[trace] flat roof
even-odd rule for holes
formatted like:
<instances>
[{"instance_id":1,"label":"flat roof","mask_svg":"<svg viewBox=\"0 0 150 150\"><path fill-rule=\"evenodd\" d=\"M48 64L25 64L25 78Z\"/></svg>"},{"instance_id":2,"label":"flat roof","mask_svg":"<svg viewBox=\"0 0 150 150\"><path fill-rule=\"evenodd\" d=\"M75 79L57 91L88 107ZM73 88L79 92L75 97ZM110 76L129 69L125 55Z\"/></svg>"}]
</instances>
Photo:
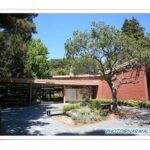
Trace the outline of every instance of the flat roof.
<instances>
[{"instance_id":1,"label":"flat roof","mask_svg":"<svg viewBox=\"0 0 150 150\"><path fill-rule=\"evenodd\" d=\"M76 80L70 79L66 79L68 80L64 79L64 80L62 79L56 80L58 79L34 79L18 78L0 78L0 83L18 83L22 84L20 83L25 84L23 83L30 84L41 84L45 85L43 84L48 85L78 85L85 86L83 85L87 86L85 85L98 86L100 81L101 80L96 80L80 79Z\"/></svg>"},{"instance_id":2,"label":"flat roof","mask_svg":"<svg viewBox=\"0 0 150 150\"><path fill-rule=\"evenodd\" d=\"M102 77L99 75L94 75L88 74L85 74L81 75L59 75L53 76L54 79L65 78L89 78Z\"/></svg>"}]
</instances>

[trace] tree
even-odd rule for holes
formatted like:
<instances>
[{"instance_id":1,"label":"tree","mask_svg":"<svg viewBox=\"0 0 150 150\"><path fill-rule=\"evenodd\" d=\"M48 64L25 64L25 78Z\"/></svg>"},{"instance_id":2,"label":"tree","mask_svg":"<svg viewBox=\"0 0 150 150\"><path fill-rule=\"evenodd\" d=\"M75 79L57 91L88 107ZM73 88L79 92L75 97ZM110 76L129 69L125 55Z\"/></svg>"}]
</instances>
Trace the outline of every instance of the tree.
<instances>
[{"instance_id":1,"label":"tree","mask_svg":"<svg viewBox=\"0 0 150 150\"><path fill-rule=\"evenodd\" d=\"M92 58L88 56L83 56L85 57L80 57L73 60L72 59L71 67L72 65L72 70L73 74L77 75L78 74L98 74L99 70L99 65L97 61L92 59Z\"/></svg>"},{"instance_id":2,"label":"tree","mask_svg":"<svg viewBox=\"0 0 150 150\"><path fill-rule=\"evenodd\" d=\"M27 46L25 42L23 42L22 38L20 36L16 35L10 35L5 33L4 37L2 32L1 34L0 32L0 59L0 77L25 77L25 66L26 54L26 50Z\"/></svg>"},{"instance_id":3,"label":"tree","mask_svg":"<svg viewBox=\"0 0 150 150\"><path fill-rule=\"evenodd\" d=\"M36 14L30 14L26 13L22 14L17 14L13 13L15 14L0 14L0 28L3 32L8 33L12 35L17 35L15 34L19 35L18 34L24 39L22 40L30 40L32 36L32 33L36 33L36 27L33 21L33 17L34 18L38 15Z\"/></svg>"},{"instance_id":4,"label":"tree","mask_svg":"<svg viewBox=\"0 0 150 150\"><path fill-rule=\"evenodd\" d=\"M101 23L92 22L92 26L90 31L85 31L83 32L78 30L73 33L73 38L66 41L65 46L66 51L66 55L70 57L79 57L88 55L99 63L100 66L99 71L100 74L108 84L112 92L113 110L117 110L117 93L119 88L122 84L126 84L135 82L135 80L138 81L137 75L140 75L140 69L141 71L143 65L145 65L145 56L147 56L148 55L144 53L150 53L138 44L134 38L130 38L124 34L120 31L115 29L116 28L111 26L105 25L106 24L99 22ZM137 72L132 74L134 74L134 79L130 77L131 78L127 78L123 75L119 76L119 75L129 71Z\"/></svg>"},{"instance_id":5,"label":"tree","mask_svg":"<svg viewBox=\"0 0 150 150\"><path fill-rule=\"evenodd\" d=\"M40 39L36 40L33 39L30 44L28 48L27 56L26 67L27 69L28 67L28 77L33 78L49 78L49 70L47 58L48 52L47 48Z\"/></svg>"},{"instance_id":6,"label":"tree","mask_svg":"<svg viewBox=\"0 0 150 150\"><path fill-rule=\"evenodd\" d=\"M145 33L144 30L145 30L140 24L136 18L132 17L132 19L128 20L129 19L125 19L124 23L121 29L123 33L124 33L131 38L133 38L138 41L139 45L141 45L141 46L149 49L150 47L150 37L149 33Z\"/></svg>"},{"instance_id":7,"label":"tree","mask_svg":"<svg viewBox=\"0 0 150 150\"><path fill-rule=\"evenodd\" d=\"M141 26L137 19L133 17L131 17L133 18L129 20L127 19L126 18L122 27L122 29L123 33L124 33L130 37L135 38L137 40L144 39L145 38L144 33L144 28L142 27Z\"/></svg>"},{"instance_id":8,"label":"tree","mask_svg":"<svg viewBox=\"0 0 150 150\"><path fill-rule=\"evenodd\" d=\"M76 74L74 75L81 74L93 74L98 73L99 69L97 68L99 68L99 64L94 60L87 56L82 57L73 59L71 58L54 59L49 60L49 68L51 75L51 76L56 75L67 75L71 73Z\"/></svg>"},{"instance_id":9,"label":"tree","mask_svg":"<svg viewBox=\"0 0 150 150\"><path fill-rule=\"evenodd\" d=\"M56 75L68 75L70 71L71 64L71 60L66 58L61 58L63 59L53 59L49 60L49 68L51 75L51 76Z\"/></svg>"},{"instance_id":10,"label":"tree","mask_svg":"<svg viewBox=\"0 0 150 150\"><path fill-rule=\"evenodd\" d=\"M26 70L25 66L27 49L32 36L33 35L31 34L36 32L36 27L33 21L33 18L37 16L36 14L0 14L0 60L0 77L26 77Z\"/></svg>"}]
</instances>

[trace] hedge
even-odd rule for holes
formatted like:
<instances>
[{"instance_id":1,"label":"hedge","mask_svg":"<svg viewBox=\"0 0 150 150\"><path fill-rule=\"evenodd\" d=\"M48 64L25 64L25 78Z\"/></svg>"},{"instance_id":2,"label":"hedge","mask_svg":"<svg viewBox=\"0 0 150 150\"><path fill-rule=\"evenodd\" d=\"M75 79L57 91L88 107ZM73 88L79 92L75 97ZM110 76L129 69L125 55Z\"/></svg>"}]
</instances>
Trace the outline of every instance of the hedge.
<instances>
[{"instance_id":1,"label":"hedge","mask_svg":"<svg viewBox=\"0 0 150 150\"><path fill-rule=\"evenodd\" d=\"M146 108L150 108L150 102L146 102L139 100L118 100L117 102L119 106L123 106L121 105L126 106L135 107ZM110 99L91 99L93 100L89 100L89 101L91 108L94 108L99 109L100 104L103 104L112 103L112 100ZM74 100L72 101L68 102L70 103L75 104L77 103L81 103L85 101L82 100Z\"/></svg>"},{"instance_id":2,"label":"hedge","mask_svg":"<svg viewBox=\"0 0 150 150\"><path fill-rule=\"evenodd\" d=\"M72 100L68 101L68 103L73 104L81 103L83 100Z\"/></svg>"},{"instance_id":3,"label":"hedge","mask_svg":"<svg viewBox=\"0 0 150 150\"><path fill-rule=\"evenodd\" d=\"M64 105L63 108L63 113L66 113L67 111L71 111L70 110L79 108L79 105L75 104L67 104L69 105Z\"/></svg>"}]
</instances>

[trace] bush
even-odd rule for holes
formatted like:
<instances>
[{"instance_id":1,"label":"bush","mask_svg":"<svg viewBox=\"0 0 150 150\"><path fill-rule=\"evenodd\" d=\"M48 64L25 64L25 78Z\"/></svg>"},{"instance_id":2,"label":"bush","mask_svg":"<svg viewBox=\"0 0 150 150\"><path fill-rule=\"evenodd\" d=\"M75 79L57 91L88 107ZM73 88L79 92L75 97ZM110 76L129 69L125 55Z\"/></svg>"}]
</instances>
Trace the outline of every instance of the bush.
<instances>
[{"instance_id":1,"label":"bush","mask_svg":"<svg viewBox=\"0 0 150 150\"><path fill-rule=\"evenodd\" d=\"M63 106L63 113L66 113L67 111L71 111L70 110L79 108L79 105L75 104L70 104Z\"/></svg>"},{"instance_id":2,"label":"bush","mask_svg":"<svg viewBox=\"0 0 150 150\"><path fill-rule=\"evenodd\" d=\"M121 105L133 107L139 107L139 103L142 101L130 100L118 100L118 105Z\"/></svg>"},{"instance_id":3,"label":"bush","mask_svg":"<svg viewBox=\"0 0 150 150\"><path fill-rule=\"evenodd\" d=\"M139 101L133 100L127 100L129 106L134 107L139 107Z\"/></svg>"},{"instance_id":4,"label":"bush","mask_svg":"<svg viewBox=\"0 0 150 150\"><path fill-rule=\"evenodd\" d=\"M100 104L108 104L112 103L112 100L110 99L94 99L90 100L87 102L83 100L77 100L71 101L69 102L73 104L80 103L81 107L88 106L92 109L98 109L96 110L100 109ZM117 102L119 106L125 106L136 107L145 108L149 109L150 108L150 104L149 102L147 103L143 101L139 100L118 100Z\"/></svg>"},{"instance_id":5,"label":"bush","mask_svg":"<svg viewBox=\"0 0 150 150\"><path fill-rule=\"evenodd\" d=\"M117 101L118 105L122 106L126 106L135 107L145 108L149 109L150 107L150 103L149 102L147 103L143 101L139 100L119 100ZM90 105L92 109L100 109L100 104L108 104L112 103L112 100L110 99L95 99L94 101L94 99L90 101Z\"/></svg>"},{"instance_id":6,"label":"bush","mask_svg":"<svg viewBox=\"0 0 150 150\"><path fill-rule=\"evenodd\" d=\"M121 105L125 106L136 107L146 108L150 108L150 103L148 103L138 100L119 100L117 101L118 105L123 106ZM91 107L97 109L99 109L101 103L102 104L107 104L108 102L108 104L112 103L112 100L110 99L95 99L97 100L92 100L91 103Z\"/></svg>"},{"instance_id":7,"label":"bush","mask_svg":"<svg viewBox=\"0 0 150 150\"><path fill-rule=\"evenodd\" d=\"M148 101L148 103L141 101L139 103L139 107L141 108L145 108L149 109L150 107L150 103Z\"/></svg>"},{"instance_id":8,"label":"bush","mask_svg":"<svg viewBox=\"0 0 150 150\"><path fill-rule=\"evenodd\" d=\"M90 105L91 109L100 109L100 104L108 104L112 103L112 100L110 99L98 99L94 100L91 100L90 102L91 104Z\"/></svg>"},{"instance_id":9,"label":"bush","mask_svg":"<svg viewBox=\"0 0 150 150\"><path fill-rule=\"evenodd\" d=\"M150 106L150 103L147 103L146 105L146 109L147 107L149 110Z\"/></svg>"},{"instance_id":10,"label":"bush","mask_svg":"<svg viewBox=\"0 0 150 150\"><path fill-rule=\"evenodd\" d=\"M78 109L76 109L66 112L68 116L69 116L74 120L79 123L84 123L89 122L98 121L102 120L106 115L107 117L107 113L100 110L93 110L87 106L83 106L85 107L81 107Z\"/></svg>"},{"instance_id":11,"label":"bush","mask_svg":"<svg viewBox=\"0 0 150 150\"><path fill-rule=\"evenodd\" d=\"M71 105L72 104L80 103L84 100L72 100L68 101Z\"/></svg>"},{"instance_id":12,"label":"bush","mask_svg":"<svg viewBox=\"0 0 150 150\"><path fill-rule=\"evenodd\" d=\"M89 113L91 114L83 114L85 115L81 114L79 115L76 120L77 121L81 123L93 122L94 121L99 121L103 119L103 117L98 114L97 114L93 112Z\"/></svg>"},{"instance_id":13,"label":"bush","mask_svg":"<svg viewBox=\"0 0 150 150\"><path fill-rule=\"evenodd\" d=\"M87 101L84 100L80 102L80 106L83 107L90 107L91 109L90 105L91 107L91 103L92 101L91 100Z\"/></svg>"},{"instance_id":14,"label":"bush","mask_svg":"<svg viewBox=\"0 0 150 150\"><path fill-rule=\"evenodd\" d=\"M79 113L82 115L89 115L91 113L91 109L88 107L82 107L79 109Z\"/></svg>"}]
</instances>

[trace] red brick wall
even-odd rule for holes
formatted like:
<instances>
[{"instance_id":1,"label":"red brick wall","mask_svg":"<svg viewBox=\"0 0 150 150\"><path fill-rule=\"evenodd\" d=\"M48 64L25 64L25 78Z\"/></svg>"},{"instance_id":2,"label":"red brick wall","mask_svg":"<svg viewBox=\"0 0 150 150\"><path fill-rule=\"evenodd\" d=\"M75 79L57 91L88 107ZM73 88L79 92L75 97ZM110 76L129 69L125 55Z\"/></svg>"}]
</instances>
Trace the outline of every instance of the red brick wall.
<instances>
[{"instance_id":1,"label":"red brick wall","mask_svg":"<svg viewBox=\"0 0 150 150\"><path fill-rule=\"evenodd\" d=\"M118 99L128 99L141 100L148 101L148 91L146 78L145 71L144 67L143 67L141 72L140 73L142 78L141 79L138 83L134 84L125 84L120 87L117 95ZM112 97L110 88L109 87L106 81L103 80L102 77L73 77L65 78L61 77L63 78L57 78L57 80L63 79L64 80L72 79L73 80L82 80L86 79L91 80L95 80L100 79L99 84L97 92L96 98L110 98ZM125 77L134 78L134 74L135 76L134 72L131 77L131 72L127 72L129 73L124 73ZM121 77L121 76L122 75L118 76Z\"/></svg>"},{"instance_id":2,"label":"red brick wall","mask_svg":"<svg viewBox=\"0 0 150 150\"><path fill-rule=\"evenodd\" d=\"M138 83L134 84L125 84L120 87L118 91L117 97L119 98L117 99L128 99L141 100L148 101L148 95L147 84L146 77L145 73L144 75L142 74L143 77L141 79ZM102 80L101 80L99 85L97 94L97 98L111 98L111 91L106 81ZM129 76L131 74L129 73L125 73L125 76Z\"/></svg>"}]
</instances>

